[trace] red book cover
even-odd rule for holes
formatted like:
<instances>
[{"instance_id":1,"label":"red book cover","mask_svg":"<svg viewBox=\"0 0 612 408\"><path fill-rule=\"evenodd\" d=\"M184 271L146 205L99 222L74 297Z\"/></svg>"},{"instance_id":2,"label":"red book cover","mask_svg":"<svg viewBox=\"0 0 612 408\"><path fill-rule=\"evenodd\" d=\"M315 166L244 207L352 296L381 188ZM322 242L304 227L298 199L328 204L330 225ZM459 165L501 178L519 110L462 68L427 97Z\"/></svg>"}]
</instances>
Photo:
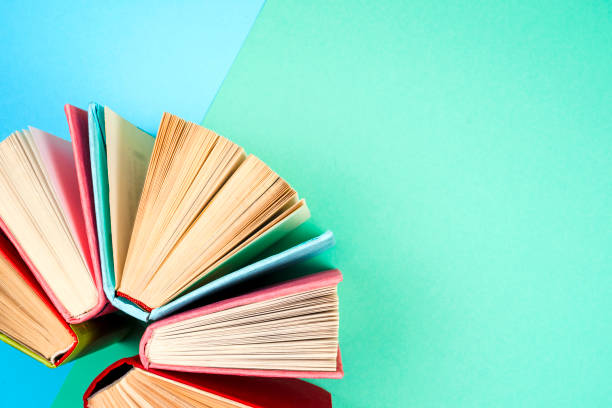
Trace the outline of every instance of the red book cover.
<instances>
[{"instance_id":1,"label":"red book cover","mask_svg":"<svg viewBox=\"0 0 612 408\"><path fill-rule=\"evenodd\" d=\"M83 396L84 408L88 408L88 398L96 392L116 381L133 367L142 369L159 376L247 405L257 408L279 408L292 407L315 408L326 408L332 406L331 395L323 389L312 384L297 379L285 378L267 378L173 372L151 369L145 369L140 362L138 356L121 359L109 366L93 380Z\"/></svg>"},{"instance_id":2,"label":"red book cover","mask_svg":"<svg viewBox=\"0 0 612 408\"><path fill-rule=\"evenodd\" d=\"M77 357L91 352L112 342L119 340L128 333L127 319L116 314L112 314L78 324L68 324L53 305L15 247L4 233L0 229L0 255L9 261L20 276L56 317L61 324L69 331L74 340L72 346L54 364L38 355L35 351L1 333L0 339L31 356L49 367L54 368L65 362L70 361Z\"/></svg>"},{"instance_id":3,"label":"red book cover","mask_svg":"<svg viewBox=\"0 0 612 408\"><path fill-rule=\"evenodd\" d=\"M71 348L56 362L55 366L59 365L67 359L77 346L78 342L77 336L64 319L53 306L45 294L39 283L37 281L28 267L20 256L19 253L5 234L0 229L0 256L2 256L9 261L9 262L23 279L32 289L35 293L52 312L58 319L70 332L74 338L74 342ZM29 348L23 345L20 345L24 348L29 350ZM54 365L47 364L51 367Z\"/></svg>"}]
</instances>

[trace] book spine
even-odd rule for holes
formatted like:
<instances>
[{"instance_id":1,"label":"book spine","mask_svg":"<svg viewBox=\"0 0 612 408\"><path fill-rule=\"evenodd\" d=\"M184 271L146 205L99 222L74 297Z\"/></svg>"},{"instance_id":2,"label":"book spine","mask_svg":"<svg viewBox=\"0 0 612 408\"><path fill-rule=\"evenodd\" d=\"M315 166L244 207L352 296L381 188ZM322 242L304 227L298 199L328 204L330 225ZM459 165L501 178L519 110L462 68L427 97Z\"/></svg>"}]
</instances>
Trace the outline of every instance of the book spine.
<instances>
[{"instance_id":1,"label":"book spine","mask_svg":"<svg viewBox=\"0 0 612 408\"><path fill-rule=\"evenodd\" d=\"M2 333L0 333L0 339L4 342L29 356L40 362L46 366L50 368L54 368L57 367L48 360L21 343L16 341Z\"/></svg>"}]
</instances>

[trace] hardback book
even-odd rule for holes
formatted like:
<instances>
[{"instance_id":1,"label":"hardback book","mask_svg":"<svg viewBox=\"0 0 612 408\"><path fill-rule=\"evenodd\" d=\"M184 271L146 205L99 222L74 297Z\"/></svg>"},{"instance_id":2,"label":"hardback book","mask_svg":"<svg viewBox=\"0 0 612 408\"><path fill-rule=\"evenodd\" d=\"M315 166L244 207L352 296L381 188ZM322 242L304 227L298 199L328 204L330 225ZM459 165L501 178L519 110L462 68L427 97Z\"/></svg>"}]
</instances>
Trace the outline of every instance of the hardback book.
<instances>
[{"instance_id":1,"label":"hardback book","mask_svg":"<svg viewBox=\"0 0 612 408\"><path fill-rule=\"evenodd\" d=\"M112 310L103 292L97 247L97 238L94 223L95 216L92 202L90 168L87 141L86 117L79 111L67 105L66 110L73 143L32 127L13 133L0 144L0 227L10 239L52 303L68 323L80 323Z\"/></svg>"},{"instance_id":2,"label":"hardback book","mask_svg":"<svg viewBox=\"0 0 612 408\"><path fill-rule=\"evenodd\" d=\"M343 279L339 270L328 270L279 284L250 293L177 314L152 324L147 328L140 342L140 359L145 368L201 373L269 377L326 378L341 378L343 374L338 341L339 309L337 285Z\"/></svg>"},{"instance_id":3,"label":"hardback book","mask_svg":"<svg viewBox=\"0 0 612 408\"><path fill-rule=\"evenodd\" d=\"M0 288L0 339L51 368L72 360L127 335L128 328L126 319L116 314L109 314L78 324L68 324L51 303L39 284L8 238L0 231L0 280L2 284Z\"/></svg>"},{"instance_id":4,"label":"hardback book","mask_svg":"<svg viewBox=\"0 0 612 408\"><path fill-rule=\"evenodd\" d=\"M332 406L331 395L323 389L301 380L288 378L265 378L171 372L144 368L137 357L120 359L111 365L95 378L84 394L83 399L85 408L116 407L124 406L157 408L176 407L227 408L282 408L291 407L314 408L328 408Z\"/></svg>"},{"instance_id":5,"label":"hardback book","mask_svg":"<svg viewBox=\"0 0 612 408\"><path fill-rule=\"evenodd\" d=\"M115 307L143 321L159 319L191 304L198 299L254 276L314 256L334 244L333 234L328 232L296 246L280 251L249 265L250 261L310 217L307 205L288 184L257 157L245 154L242 148L212 131L167 113L163 116L155 139L108 108L94 103L89 106L89 140L94 197L103 284L106 295Z\"/></svg>"}]
</instances>

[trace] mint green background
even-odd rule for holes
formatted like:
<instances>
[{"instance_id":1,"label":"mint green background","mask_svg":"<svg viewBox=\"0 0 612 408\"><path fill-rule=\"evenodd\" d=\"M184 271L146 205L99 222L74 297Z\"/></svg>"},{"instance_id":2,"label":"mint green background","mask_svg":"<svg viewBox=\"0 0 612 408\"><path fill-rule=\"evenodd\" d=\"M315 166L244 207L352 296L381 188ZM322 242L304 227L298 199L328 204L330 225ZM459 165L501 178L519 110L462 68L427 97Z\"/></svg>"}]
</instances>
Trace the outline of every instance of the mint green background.
<instances>
[{"instance_id":1,"label":"mint green background","mask_svg":"<svg viewBox=\"0 0 612 408\"><path fill-rule=\"evenodd\" d=\"M341 286L341 344L346 373L344 380L315 381L333 393L336 407L409 406L537 406L610 406L612 260L611 255L612 133L612 22L607 2L529 2L471 3L316 1L267 1L203 123L229 137L266 161L308 199L315 224L333 229L339 242L331 257L346 276ZM84 380L111 361L135 350L135 342L116 346L76 363L60 396L80 392L74 379Z\"/></svg>"},{"instance_id":2,"label":"mint green background","mask_svg":"<svg viewBox=\"0 0 612 408\"><path fill-rule=\"evenodd\" d=\"M344 380L315 381L332 392L337 407L408 406L610 406L611 335L612 203L612 24L609 4L601 2L546 2L537 6L531 2L385 2L267 1L203 123L259 155L308 199L316 223L333 229L338 239L336 260L346 279L341 285L341 343L346 373Z\"/></svg>"}]
</instances>

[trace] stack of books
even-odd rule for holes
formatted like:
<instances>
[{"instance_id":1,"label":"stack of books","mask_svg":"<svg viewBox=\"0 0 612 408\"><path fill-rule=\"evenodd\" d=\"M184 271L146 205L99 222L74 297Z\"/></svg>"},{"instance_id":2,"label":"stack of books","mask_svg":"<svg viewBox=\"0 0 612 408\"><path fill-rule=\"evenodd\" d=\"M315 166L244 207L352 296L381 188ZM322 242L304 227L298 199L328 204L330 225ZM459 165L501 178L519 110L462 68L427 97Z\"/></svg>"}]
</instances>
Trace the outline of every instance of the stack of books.
<instances>
[{"instance_id":1,"label":"stack of books","mask_svg":"<svg viewBox=\"0 0 612 408\"><path fill-rule=\"evenodd\" d=\"M83 396L85 407L168 407L172 406L241 407L331 406L331 396L325 390L296 378L341 378L343 374L338 341L339 309L337 286L343 277L338 270L325 270L263 286L255 284L263 277L317 255L335 244L331 231L311 236L296 245L283 245L285 236L311 217L305 200L264 162L215 132L165 112L155 137L138 128L107 107L92 103L86 111L67 104L65 108L72 143L32 127L14 133L0 143L0 339L52 368L121 339L138 320L149 324L141 339L139 355L119 360L98 375Z\"/></svg>"}]
</instances>

